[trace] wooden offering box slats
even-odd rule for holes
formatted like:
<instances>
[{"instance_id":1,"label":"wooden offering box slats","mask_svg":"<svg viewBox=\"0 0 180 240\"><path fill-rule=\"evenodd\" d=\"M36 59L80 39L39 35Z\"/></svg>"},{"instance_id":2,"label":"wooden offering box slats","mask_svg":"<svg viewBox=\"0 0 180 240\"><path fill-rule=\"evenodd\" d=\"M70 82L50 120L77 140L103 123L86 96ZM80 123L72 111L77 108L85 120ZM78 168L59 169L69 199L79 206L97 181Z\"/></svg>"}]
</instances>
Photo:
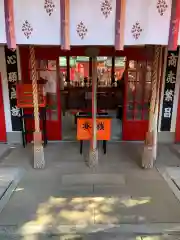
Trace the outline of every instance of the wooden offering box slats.
<instances>
[{"instance_id":1,"label":"wooden offering box slats","mask_svg":"<svg viewBox=\"0 0 180 240\"><path fill-rule=\"evenodd\" d=\"M17 92L17 106L20 108L32 108L34 107L33 100L33 89L31 84L17 84L16 90ZM44 91L44 86L42 84L38 84L38 103L39 107L45 107L46 105L46 99Z\"/></svg>"}]
</instances>

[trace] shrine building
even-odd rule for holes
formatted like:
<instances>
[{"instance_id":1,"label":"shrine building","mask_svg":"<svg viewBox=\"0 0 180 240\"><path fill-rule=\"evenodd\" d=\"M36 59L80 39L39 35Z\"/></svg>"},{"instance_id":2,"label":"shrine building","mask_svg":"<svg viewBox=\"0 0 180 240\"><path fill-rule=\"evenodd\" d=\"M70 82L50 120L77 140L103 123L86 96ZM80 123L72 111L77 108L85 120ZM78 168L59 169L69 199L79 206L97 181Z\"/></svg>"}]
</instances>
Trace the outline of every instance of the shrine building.
<instances>
[{"instance_id":1,"label":"shrine building","mask_svg":"<svg viewBox=\"0 0 180 240\"><path fill-rule=\"evenodd\" d=\"M97 72L97 112L107 113L111 118L110 141L144 141L152 118L149 112L151 107L156 119L157 137L158 142L180 143L180 53L179 47L180 41L179 20L180 11L173 11L180 8L173 0L121 0L69 0L63 12L62 0L0 0L0 122L0 142L12 144L16 143L23 144L22 131L24 127L27 132L26 141L31 142L33 138L30 132L34 127L34 119L21 117L25 114L31 114L32 110L29 106L21 108L18 102L18 86L24 84L32 85L30 54L29 46L34 47L36 61L37 83L43 86L43 93L46 98L45 113L45 126L41 123L41 128L45 127L47 141L77 141L77 113L91 111L92 103L92 77L95 66ZM11 49L8 37L14 30L14 37L16 44L16 48ZM120 12L120 1L125 10ZM92 61L96 55L96 64ZM69 48L64 48L65 41ZM7 14L7 8L12 15ZM8 29L7 24L12 27Z\"/></svg>"}]
</instances>

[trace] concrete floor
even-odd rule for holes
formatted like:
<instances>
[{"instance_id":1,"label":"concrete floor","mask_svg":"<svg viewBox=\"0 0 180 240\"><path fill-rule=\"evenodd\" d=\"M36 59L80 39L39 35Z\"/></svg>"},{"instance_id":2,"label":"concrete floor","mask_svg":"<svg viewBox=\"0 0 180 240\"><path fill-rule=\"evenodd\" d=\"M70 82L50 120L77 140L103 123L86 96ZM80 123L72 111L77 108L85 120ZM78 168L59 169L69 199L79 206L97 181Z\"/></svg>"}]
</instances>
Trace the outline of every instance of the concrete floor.
<instances>
[{"instance_id":1,"label":"concrete floor","mask_svg":"<svg viewBox=\"0 0 180 240\"><path fill-rule=\"evenodd\" d=\"M14 167L20 166L27 170L26 174L21 181L9 202L0 215L0 226L14 226L25 231L34 231L34 226L38 226L39 231L51 230L55 231L64 224L70 226L78 224L86 230L87 226L96 225L94 226L106 228L112 224L118 225L121 224L130 226L132 225L167 224L175 226L179 226L180 220L180 206L178 201L164 180L155 168L151 170L142 170L139 165L141 158L142 145L133 143L109 143L107 155L100 153L99 166L93 170L88 168L84 160L88 150L86 145L83 157L79 153L79 144L75 143L65 143L49 144L45 150L46 166L45 170L36 170L32 169L30 164L33 158L30 145L26 150L21 147L15 149L6 157L1 165ZM161 150L159 154L164 154ZM165 157L169 157L166 152Z\"/></svg>"},{"instance_id":2,"label":"concrete floor","mask_svg":"<svg viewBox=\"0 0 180 240\"><path fill-rule=\"evenodd\" d=\"M9 145L8 144L0 143L0 160L4 158L4 157L10 153L11 149Z\"/></svg>"}]
</instances>

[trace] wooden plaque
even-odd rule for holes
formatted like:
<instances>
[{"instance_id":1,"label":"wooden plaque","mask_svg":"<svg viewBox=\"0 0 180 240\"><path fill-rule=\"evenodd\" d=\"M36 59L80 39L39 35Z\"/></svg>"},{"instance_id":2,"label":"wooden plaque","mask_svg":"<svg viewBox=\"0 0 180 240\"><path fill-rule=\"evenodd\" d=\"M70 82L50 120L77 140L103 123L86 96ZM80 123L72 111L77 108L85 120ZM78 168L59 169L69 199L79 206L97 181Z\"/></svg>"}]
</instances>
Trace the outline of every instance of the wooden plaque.
<instances>
[{"instance_id":1,"label":"wooden plaque","mask_svg":"<svg viewBox=\"0 0 180 240\"><path fill-rule=\"evenodd\" d=\"M34 107L33 100L33 93L32 84L17 84L16 90L17 94L17 106L20 108L32 108ZM44 85L40 84L38 84L38 103L39 107L45 107L46 105L46 99L44 91Z\"/></svg>"},{"instance_id":2,"label":"wooden plaque","mask_svg":"<svg viewBox=\"0 0 180 240\"><path fill-rule=\"evenodd\" d=\"M92 139L92 119L90 118L78 118L77 123L77 139L80 140L88 140ZM97 140L110 140L111 134L111 119L109 118L98 118L97 121Z\"/></svg>"}]
</instances>

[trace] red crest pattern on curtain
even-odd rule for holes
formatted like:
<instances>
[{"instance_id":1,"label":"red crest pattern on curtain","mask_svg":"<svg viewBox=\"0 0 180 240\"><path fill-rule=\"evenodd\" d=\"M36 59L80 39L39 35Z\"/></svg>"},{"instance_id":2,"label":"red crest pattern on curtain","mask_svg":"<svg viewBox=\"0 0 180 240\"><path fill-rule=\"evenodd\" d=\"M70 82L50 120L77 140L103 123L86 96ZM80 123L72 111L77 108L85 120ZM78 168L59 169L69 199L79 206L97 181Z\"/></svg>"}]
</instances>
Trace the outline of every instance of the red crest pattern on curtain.
<instances>
[{"instance_id":1,"label":"red crest pattern on curtain","mask_svg":"<svg viewBox=\"0 0 180 240\"><path fill-rule=\"evenodd\" d=\"M180 18L180 0L172 0L171 15L170 24L169 33L168 46L168 50L175 51L177 49L178 43L179 26Z\"/></svg>"},{"instance_id":2,"label":"red crest pattern on curtain","mask_svg":"<svg viewBox=\"0 0 180 240\"><path fill-rule=\"evenodd\" d=\"M70 6L70 1L68 0L60 0L60 6L61 20L60 18L61 24L61 48L65 50L70 50L70 33L69 29L70 9L69 10Z\"/></svg>"},{"instance_id":3,"label":"red crest pattern on curtain","mask_svg":"<svg viewBox=\"0 0 180 240\"><path fill-rule=\"evenodd\" d=\"M125 20L126 4L126 0L116 0L116 9L115 26L115 50L123 50L124 48L124 40L125 24Z\"/></svg>"},{"instance_id":4,"label":"red crest pattern on curtain","mask_svg":"<svg viewBox=\"0 0 180 240\"><path fill-rule=\"evenodd\" d=\"M15 35L14 18L14 11L13 0L4 0L5 16L5 22L6 32L7 44L9 49L15 49L16 47L16 39Z\"/></svg>"}]
</instances>

